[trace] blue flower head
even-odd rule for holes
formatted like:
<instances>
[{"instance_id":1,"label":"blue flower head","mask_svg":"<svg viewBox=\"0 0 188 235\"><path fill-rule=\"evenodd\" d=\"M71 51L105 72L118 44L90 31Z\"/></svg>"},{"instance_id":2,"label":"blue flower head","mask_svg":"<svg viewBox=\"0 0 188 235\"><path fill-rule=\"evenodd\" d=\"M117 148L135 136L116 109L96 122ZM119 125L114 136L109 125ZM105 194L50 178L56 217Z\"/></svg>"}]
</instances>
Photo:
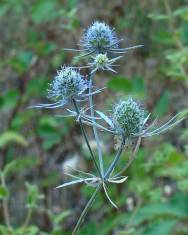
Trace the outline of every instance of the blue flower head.
<instances>
[{"instance_id":1,"label":"blue flower head","mask_svg":"<svg viewBox=\"0 0 188 235\"><path fill-rule=\"evenodd\" d=\"M118 48L118 42L119 42L113 29L112 29L107 25L105 23L96 21L86 30L82 38L81 43L83 47L89 51L94 52L100 53L104 53L108 51L109 49L113 49Z\"/></svg>"},{"instance_id":2,"label":"blue flower head","mask_svg":"<svg viewBox=\"0 0 188 235\"><path fill-rule=\"evenodd\" d=\"M145 119L145 111L140 107L138 103L131 98L127 99L129 100L121 101L115 105L113 115L113 121L116 128L120 131L126 135L126 137L130 137L132 135L139 133L142 129L144 125Z\"/></svg>"},{"instance_id":3,"label":"blue flower head","mask_svg":"<svg viewBox=\"0 0 188 235\"><path fill-rule=\"evenodd\" d=\"M50 87L48 90L48 98L49 98L56 101L59 100L66 100L70 98L76 97L82 94L88 87L88 83L86 79L76 70L70 67L65 67L65 66L60 70L58 71L53 81L50 85Z\"/></svg>"}]
</instances>

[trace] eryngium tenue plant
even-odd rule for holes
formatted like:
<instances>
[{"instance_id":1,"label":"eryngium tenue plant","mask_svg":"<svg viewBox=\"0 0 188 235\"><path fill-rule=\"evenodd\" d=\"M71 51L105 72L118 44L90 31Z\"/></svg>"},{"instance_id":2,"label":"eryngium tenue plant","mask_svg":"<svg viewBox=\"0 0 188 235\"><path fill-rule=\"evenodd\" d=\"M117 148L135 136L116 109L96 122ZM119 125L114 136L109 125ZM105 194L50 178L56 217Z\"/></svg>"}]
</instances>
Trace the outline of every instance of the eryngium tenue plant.
<instances>
[{"instance_id":1,"label":"eryngium tenue plant","mask_svg":"<svg viewBox=\"0 0 188 235\"><path fill-rule=\"evenodd\" d=\"M113 207L117 207L108 194L108 187L112 184L118 184L123 183L127 180L127 176L122 175L134 160L142 139L163 133L173 127L186 118L186 112L180 112L165 123L160 126L157 124L156 120L148 122L150 115L141 107L137 101L130 97L126 100L123 99L114 104L112 113L107 115L100 111L96 110L92 97L100 92L104 89L94 90L94 85L95 73L99 70L107 70L111 72L115 72L116 63L128 50L137 48L143 45L134 46L127 48L120 48L120 43L122 39L118 39L114 30L109 26L102 22L94 22L91 26L86 29L80 43L81 50L73 49L64 49L66 50L83 52L82 56L89 60L87 65L80 67L63 66L57 73L54 79L49 86L48 93L48 97L52 102L48 104L40 104L33 107L51 109L64 107L66 113L63 117L74 117L76 122L79 123L81 130L95 168L96 168L96 176L92 173L88 173L75 169L73 174L65 173L74 180L64 183L56 188L61 188L80 183L84 183L96 189L82 213L73 231L73 235L77 233L84 218L95 200L97 194L102 190ZM120 141L118 148L113 160L106 170L104 169L103 158L103 151L102 153L99 131L105 131L112 135L116 136ZM133 138L137 140L135 147L132 152L131 156L126 165L118 172L115 171L120 157L124 148ZM92 149L85 129L85 125L92 127L97 148L97 156ZM88 68L89 72L88 76L83 76L80 72L80 68Z\"/></svg>"}]
</instances>

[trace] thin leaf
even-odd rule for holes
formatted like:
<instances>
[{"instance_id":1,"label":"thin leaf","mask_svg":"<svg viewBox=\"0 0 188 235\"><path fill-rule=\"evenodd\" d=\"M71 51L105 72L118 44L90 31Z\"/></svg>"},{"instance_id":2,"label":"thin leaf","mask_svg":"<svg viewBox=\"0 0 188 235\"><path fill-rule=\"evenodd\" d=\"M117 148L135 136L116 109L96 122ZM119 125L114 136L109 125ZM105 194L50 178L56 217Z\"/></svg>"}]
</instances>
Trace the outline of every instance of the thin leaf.
<instances>
[{"instance_id":1,"label":"thin leaf","mask_svg":"<svg viewBox=\"0 0 188 235\"><path fill-rule=\"evenodd\" d=\"M166 123L160 127L155 130L152 131L148 133L147 132L142 136L145 137L146 137L160 134L177 125L182 121L188 117L188 116L183 117L176 121L175 120L176 118L177 120L179 116L182 115L183 112L181 112L179 113L172 118Z\"/></svg>"},{"instance_id":2,"label":"thin leaf","mask_svg":"<svg viewBox=\"0 0 188 235\"><path fill-rule=\"evenodd\" d=\"M107 88L105 87L102 88L97 90L93 92L83 95L82 96L82 97L86 97L97 94L101 92L105 89Z\"/></svg>"},{"instance_id":3,"label":"thin leaf","mask_svg":"<svg viewBox=\"0 0 188 235\"><path fill-rule=\"evenodd\" d=\"M113 123L110 118L100 111L96 110L96 113L98 113L100 117L106 121L110 126L111 128L115 128L114 127Z\"/></svg>"},{"instance_id":4,"label":"thin leaf","mask_svg":"<svg viewBox=\"0 0 188 235\"><path fill-rule=\"evenodd\" d=\"M127 180L128 176L120 176L122 177L117 177L108 179L108 182L113 183L114 183L118 184L123 183ZM119 180L117 179L120 178Z\"/></svg>"},{"instance_id":5,"label":"thin leaf","mask_svg":"<svg viewBox=\"0 0 188 235\"><path fill-rule=\"evenodd\" d=\"M16 143L21 145L25 147L28 146L28 143L25 137L18 133L14 131L7 131L3 133L0 136L0 148L2 148L10 143Z\"/></svg>"},{"instance_id":6,"label":"thin leaf","mask_svg":"<svg viewBox=\"0 0 188 235\"><path fill-rule=\"evenodd\" d=\"M122 53L127 51L128 50L139 48L145 46L143 45L135 45L137 46L132 46L127 48L123 48L117 49L119 48L115 49L111 49L111 51L116 52L122 52Z\"/></svg>"},{"instance_id":7,"label":"thin leaf","mask_svg":"<svg viewBox=\"0 0 188 235\"><path fill-rule=\"evenodd\" d=\"M57 189L68 186L80 183L82 183L86 180L82 179L78 179L80 180L77 180L65 183L56 187L56 189Z\"/></svg>"},{"instance_id":8,"label":"thin leaf","mask_svg":"<svg viewBox=\"0 0 188 235\"><path fill-rule=\"evenodd\" d=\"M29 108L44 108L51 109L64 106L67 102L68 101L63 100L65 101L59 101L55 103L49 104L40 104L32 106L29 106Z\"/></svg>"},{"instance_id":9,"label":"thin leaf","mask_svg":"<svg viewBox=\"0 0 188 235\"><path fill-rule=\"evenodd\" d=\"M86 51L86 49L76 49L72 48L74 49L70 48L63 48L64 51L72 51L79 52Z\"/></svg>"},{"instance_id":10,"label":"thin leaf","mask_svg":"<svg viewBox=\"0 0 188 235\"><path fill-rule=\"evenodd\" d=\"M107 191L107 189L105 185L105 183L103 183L103 188L106 196L109 201L112 205L114 207L117 209L118 207L117 206L112 200L109 195Z\"/></svg>"}]
</instances>

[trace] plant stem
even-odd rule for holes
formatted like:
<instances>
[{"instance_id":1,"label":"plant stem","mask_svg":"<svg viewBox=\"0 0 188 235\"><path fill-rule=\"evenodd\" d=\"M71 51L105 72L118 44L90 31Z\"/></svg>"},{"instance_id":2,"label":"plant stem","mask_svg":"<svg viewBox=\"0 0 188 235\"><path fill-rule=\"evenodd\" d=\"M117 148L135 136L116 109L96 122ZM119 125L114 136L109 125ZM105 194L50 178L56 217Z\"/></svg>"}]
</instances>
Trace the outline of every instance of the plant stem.
<instances>
[{"instance_id":1,"label":"plant stem","mask_svg":"<svg viewBox=\"0 0 188 235\"><path fill-rule=\"evenodd\" d=\"M102 152L101 148L100 141L98 133L97 127L93 125L93 129L94 135L96 141L98 153L99 161L101 175L104 176L104 172L103 159ZM93 100L93 96L91 95L89 95L89 104L91 112L92 122L93 124L94 122L94 113ZM93 81L93 75L90 75L89 88L89 94L93 93L92 92L93 82L92 79Z\"/></svg>"},{"instance_id":2,"label":"plant stem","mask_svg":"<svg viewBox=\"0 0 188 235\"><path fill-rule=\"evenodd\" d=\"M115 176L118 176L122 174L123 172L127 170L132 163L136 157L136 155L139 149L141 142L141 137L139 137L134 150L127 164L128 165L124 165L126 166Z\"/></svg>"},{"instance_id":3,"label":"plant stem","mask_svg":"<svg viewBox=\"0 0 188 235\"><path fill-rule=\"evenodd\" d=\"M8 206L8 198L4 198L2 203L3 211L5 222L8 228L11 229L12 227L11 228L10 218ZM6 188L6 184L4 174L2 173L0 174L1 178L1 185L5 188Z\"/></svg>"},{"instance_id":4,"label":"plant stem","mask_svg":"<svg viewBox=\"0 0 188 235\"><path fill-rule=\"evenodd\" d=\"M96 197L98 192L99 192L102 187L102 183L100 183L97 187L95 191L92 196L88 202L81 215L79 218L79 219L73 231L72 235L76 235L81 225L82 221L85 217L88 211L91 207Z\"/></svg>"},{"instance_id":5,"label":"plant stem","mask_svg":"<svg viewBox=\"0 0 188 235\"><path fill-rule=\"evenodd\" d=\"M107 179L110 175L117 163L120 157L124 147L125 143L125 136L122 136L123 139L122 140L121 146L120 147L114 159L114 160L109 167L106 173L105 174L105 179Z\"/></svg>"},{"instance_id":6,"label":"plant stem","mask_svg":"<svg viewBox=\"0 0 188 235\"><path fill-rule=\"evenodd\" d=\"M168 0L163 0L163 1L165 8L166 12L168 16L169 27L172 34L174 38L174 39L176 42L177 47L181 50L183 50L183 46L181 40L180 41L176 34L174 18L170 5Z\"/></svg>"},{"instance_id":7,"label":"plant stem","mask_svg":"<svg viewBox=\"0 0 188 235\"><path fill-rule=\"evenodd\" d=\"M32 208L29 208L28 211L25 221L23 225L24 228L25 226L25 229L28 225L31 219L32 212Z\"/></svg>"},{"instance_id":8,"label":"plant stem","mask_svg":"<svg viewBox=\"0 0 188 235\"><path fill-rule=\"evenodd\" d=\"M136 215L142 204L142 200L140 199L139 199L135 208L134 209L133 213L131 214L128 222L126 225L126 230L130 230L128 229L131 228L131 226L134 220Z\"/></svg>"},{"instance_id":9,"label":"plant stem","mask_svg":"<svg viewBox=\"0 0 188 235\"><path fill-rule=\"evenodd\" d=\"M168 0L163 0L163 1L167 15L168 15L168 19L169 27L176 44L176 47L181 51L185 50L184 49L184 47L181 41L177 35L176 32L175 23L173 13L172 11ZM186 70L183 65L180 65L180 69L183 75L186 76Z\"/></svg>"},{"instance_id":10,"label":"plant stem","mask_svg":"<svg viewBox=\"0 0 188 235\"><path fill-rule=\"evenodd\" d=\"M79 117L80 113L79 108L75 99L72 99L75 109L79 118L78 119L78 123L79 121L80 127L82 132L86 143L88 148L93 161L96 168L101 178L102 178L102 176L99 168L94 155L88 140L84 126L82 122L82 121L81 117Z\"/></svg>"},{"instance_id":11,"label":"plant stem","mask_svg":"<svg viewBox=\"0 0 188 235\"><path fill-rule=\"evenodd\" d=\"M88 211L91 207L96 197L98 192L99 192L103 185L103 182L99 184L96 189L92 196L88 202L81 215L76 225L72 234L72 235L76 235L76 234L79 229L81 225L82 221L86 215ZM108 169L104 177L104 178L108 178L111 173L113 170L119 159L119 157L120 157L124 147L125 143L125 138L123 135L123 138L122 143L119 149L113 162Z\"/></svg>"}]
</instances>

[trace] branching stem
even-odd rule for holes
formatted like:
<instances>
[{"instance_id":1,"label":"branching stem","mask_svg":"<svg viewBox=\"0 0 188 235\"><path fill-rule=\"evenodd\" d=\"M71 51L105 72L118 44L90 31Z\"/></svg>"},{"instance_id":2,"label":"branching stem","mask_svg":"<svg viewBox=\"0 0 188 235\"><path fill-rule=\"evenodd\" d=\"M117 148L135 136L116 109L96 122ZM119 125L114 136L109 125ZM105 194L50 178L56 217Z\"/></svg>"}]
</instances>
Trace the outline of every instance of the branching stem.
<instances>
[{"instance_id":1,"label":"branching stem","mask_svg":"<svg viewBox=\"0 0 188 235\"><path fill-rule=\"evenodd\" d=\"M88 140L84 126L82 122L82 120L80 116L79 118L80 113L79 108L75 99L72 99L74 106L78 116L78 121L82 132L87 146L89 150L91 156L97 171L98 171L99 174L102 179L102 176L99 168L94 155Z\"/></svg>"},{"instance_id":2,"label":"branching stem","mask_svg":"<svg viewBox=\"0 0 188 235\"><path fill-rule=\"evenodd\" d=\"M117 164L122 152L124 148L126 138L125 140L125 136L122 137L122 142L120 147L114 159L114 160L109 167L106 173L105 174L105 179L107 179L110 175L114 169Z\"/></svg>"},{"instance_id":3,"label":"branching stem","mask_svg":"<svg viewBox=\"0 0 188 235\"><path fill-rule=\"evenodd\" d=\"M102 187L102 183L100 183L97 187L95 191L92 196L88 202L81 215L79 218L79 219L76 225L72 234L72 235L76 235L81 225L82 221L85 217L88 211L91 207L96 197L98 192L100 191Z\"/></svg>"},{"instance_id":4,"label":"branching stem","mask_svg":"<svg viewBox=\"0 0 188 235\"><path fill-rule=\"evenodd\" d=\"M100 141L97 128L94 124L93 126L93 128L94 136L96 141L98 154L99 159L100 171L102 176L104 176L104 172L103 159L102 152L101 148ZM93 100L93 96L91 95L89 95L89 104L91 112L92 122L93 124L95 120L94 119L94 113ZM93 84L93 80L94 72L91 76L90 74L89 89L89 94L93 93L92 92Z\"/></svg>"},{"instance_id":5,"label":"branching stem","mask_svg":"<svg viewBox=\"0 0 188 235\"><path fill-rule=\"evenodd\" d=\"M127 170L132 163L136 157L138 151L141 143L141 137L139 137L136 144L135 148L127 164L128 165L124 165L126 166L114 177L116 177L120 175Z\"/></svg>"}]
</instances>

